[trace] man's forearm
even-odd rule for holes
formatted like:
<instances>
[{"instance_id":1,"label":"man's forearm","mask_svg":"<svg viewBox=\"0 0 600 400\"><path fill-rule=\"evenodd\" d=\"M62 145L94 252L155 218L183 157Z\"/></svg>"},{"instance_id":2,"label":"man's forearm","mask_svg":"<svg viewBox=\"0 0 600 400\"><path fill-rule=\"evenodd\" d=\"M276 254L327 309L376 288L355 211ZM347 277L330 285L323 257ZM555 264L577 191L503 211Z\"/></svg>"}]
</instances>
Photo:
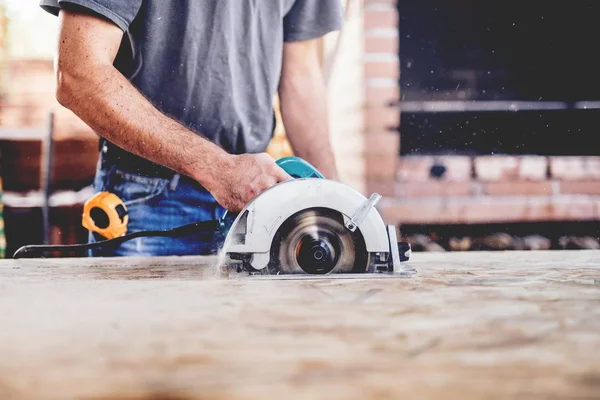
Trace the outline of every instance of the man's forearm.
<instances>
[{"instance_id":1,"label":"man's forearm","mask_svg":"<svg viewBox=\"0 0 600 400\"><path fill-rule=\"evenodd\" d=\"M57 88L57 98L61 104L70 109L99 134L124 149L195 179L211 193L220 205L232 212L239 212L255 197L272 186L292 178L267 154L230 155L218 146L163 114L130 83L113 65L123 37L122 29L110 22L92 15L61 10L59 16L61 21L56 62Z\"/></svg>"},{"instance_id":2,"label":"man's forearm","mask_svg":"<svg viewBox=\"0 0 600 400\"><path fill-rule=\"evenodd\" d=\"M61 10L58 49L56 60L57 88L57 98L61 104L70 109L100 135L126 150L196 179L210 190L217 173L228 159L227 154L217 146L196 134L162 113L133 86L113 65L123 34L118 27L109 22L90 15Z\"/></svg>"},{"instance_id":3,"label":"man's forearm","mask_svg":"<svg viewBox=\"0 0 600 400\"><path fill-rule=\"evenodd\" d=\"M210 178L217 175L210 170L218 171L224 161L224 151L214 144L194 133L160 112L115 69L111 66L96 67L92 74L72 74L64 70L59 77L60 82L58 96L61 103L70 109L99 134L120 147L133 153L196 179L203 185L211 186Z\"/></svg>"},{"instance_id":4,"label":"man's forearm","mask_svg":"<svg viewBox=\"0 0 600 400\"><path fill-rule=\"evenodd\" d=\"M337 169L330 141L325 88L322 76L319 71L306 71L302 74L283 74L279 91L282 116L288 138L296 155L308 161L318 169L329 179L337 179Z\"/></svg>"}]
</instances>

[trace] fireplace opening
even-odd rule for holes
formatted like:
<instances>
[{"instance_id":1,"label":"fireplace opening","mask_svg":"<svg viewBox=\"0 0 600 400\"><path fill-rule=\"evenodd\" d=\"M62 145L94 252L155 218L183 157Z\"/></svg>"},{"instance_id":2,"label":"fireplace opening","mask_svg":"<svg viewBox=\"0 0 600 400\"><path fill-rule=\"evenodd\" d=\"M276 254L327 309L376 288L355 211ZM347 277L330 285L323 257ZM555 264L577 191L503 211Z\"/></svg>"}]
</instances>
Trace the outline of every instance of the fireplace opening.
<instances>
[{"instance_id":1,"label":"fireplace opening","mask_svg":"<svg viewBox=\"0 0 600 400\"><path fill-rule=\"evenodd\" d=\"M403 0L398 3L399 18L400 100L402 145L401 154L425 153L430 154L456 153L467 154L487 154L600 155L600 148L588 144L597 135L600 121L600 58L595 55L600 35L600 3L592 1L571 2L567 5L536 0L525 2L510 0L499 2L481 2L470 0L442 1Z\"/></svg>"},{"instance_id":2,"label":"fireplace opening","mask_svg":"<svg viewBox=\"0 0 600 400\"><path fill-rule=\"evenodd\" d=\"M401 155L416 154L460 154L465 155L500 154L512 154L516 155L533 154L551 156L591 156L600 154L600 147L591 145L600 135L600 110L557 110L551 111L539 110L510 112L497 111L479 112L441 112L437 113L417 112L403 112L401 119Z\"/></svg>"},{"instance_id":3,"label":"fireplace opening","mask_svg":"<svg viewBox=\"0 0 600 400\"><path fill-rule=\"evenodd\" d=\"M598 248L600 209L600 147L594 145L600 129L600 58L595 54L600 36L600 2L587 0L562 4L535 0L528 1L422 0L403 0L398 2L399 28L400 97L395 105L400 113L400 162L393 189L396 197L386 211L400 227L402 235L413 240L417 251Z\"/></svg>"}]
</instances>

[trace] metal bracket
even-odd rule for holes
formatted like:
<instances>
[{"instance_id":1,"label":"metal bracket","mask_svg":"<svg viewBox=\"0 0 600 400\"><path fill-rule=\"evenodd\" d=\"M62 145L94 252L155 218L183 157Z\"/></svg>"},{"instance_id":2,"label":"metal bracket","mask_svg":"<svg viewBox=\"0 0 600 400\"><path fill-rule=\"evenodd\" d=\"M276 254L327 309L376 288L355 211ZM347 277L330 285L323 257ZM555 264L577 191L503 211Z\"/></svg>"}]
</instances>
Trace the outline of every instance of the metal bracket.
<instances>
[{"instance_id":1,"label":"metal bracket","mask_svg":"<svg viewBox=\"0 0 600 400\"><path fill-rule=\"evenodd\" d=\"M396 233L395 226L391 225L387 225L387 231L389 240L390 248L390 272L394 272L400 269L401 263L400 265L400 260L399 251L397 245L397 238Z\"/></svg>"},{"instance_id":2,"label":"metal bracket","mask_svg":"<svg viewBox=\"0 0 600 400\"><path fill-rule=\"evenodd\" d=\"M376 205L382 197L382 196L374 192L368 200L364 202L349 220L345 223L345 227L352 232L355 232L358 227L363 221L372 208L376 206Z\"/></svg>"},{"instance_id":3,"label":"metal bracket","mask_svg":"<svg viewBox=\"0 0 600 400\"><path fill-rule=\"evenodd\" d=\"M390 248L390 259L389 272L401 275L412 276L416 271L415 269L405 264L400 263L403 260L408 260L411 251L410 248L406 249L404 254L400 255L395 226L391 225L387 225L387 231L389 240Z\"/></svg>"}]
</instances>

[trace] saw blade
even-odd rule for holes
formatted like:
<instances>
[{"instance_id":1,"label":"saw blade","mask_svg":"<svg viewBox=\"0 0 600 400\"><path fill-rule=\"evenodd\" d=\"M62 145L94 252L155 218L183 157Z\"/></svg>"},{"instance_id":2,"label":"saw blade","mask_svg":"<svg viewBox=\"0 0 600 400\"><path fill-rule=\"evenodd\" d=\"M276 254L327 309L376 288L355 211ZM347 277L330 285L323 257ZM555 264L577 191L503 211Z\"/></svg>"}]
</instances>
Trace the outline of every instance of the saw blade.
<instances>
[{"instance_id":1,"label":"saw blade","mask_svg":"<svg viewBox=\"0 0 600 400\"><path fill-rule=\"evenodd\" d=\"M323 208L315 208L301 211L295 214L283 223L274 238L271 249L271 271L286 274L318 274L364 272L367 268L369 256L365 249L364 240L359 230L352 232L345 227L343 217L339 212Z\"/></svg>"}]
</instances>

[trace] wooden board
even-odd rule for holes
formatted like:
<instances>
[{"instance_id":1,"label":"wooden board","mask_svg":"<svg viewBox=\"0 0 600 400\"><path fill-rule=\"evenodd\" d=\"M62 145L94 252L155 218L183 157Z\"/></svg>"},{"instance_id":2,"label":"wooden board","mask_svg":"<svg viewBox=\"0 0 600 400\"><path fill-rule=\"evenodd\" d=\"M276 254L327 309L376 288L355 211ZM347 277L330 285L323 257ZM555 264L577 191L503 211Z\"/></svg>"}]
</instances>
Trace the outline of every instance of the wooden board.
<instances>
[{"instance_id":1,"label":"wooden board","mask_svg":"<svg viewBox=\"0 0 600 400\"><path fill-rule=\"evenodd\" d=\"M81 259L1 261L0 265L0 399L38 398L129 399L352 399L447 398L598 398L600 394L600 251L538 252L415 254L410 264L420 272L413 278L281 280L231 277L220 279L212 258L198 258L85 260Z\"/></svg>"}]
</instances>

